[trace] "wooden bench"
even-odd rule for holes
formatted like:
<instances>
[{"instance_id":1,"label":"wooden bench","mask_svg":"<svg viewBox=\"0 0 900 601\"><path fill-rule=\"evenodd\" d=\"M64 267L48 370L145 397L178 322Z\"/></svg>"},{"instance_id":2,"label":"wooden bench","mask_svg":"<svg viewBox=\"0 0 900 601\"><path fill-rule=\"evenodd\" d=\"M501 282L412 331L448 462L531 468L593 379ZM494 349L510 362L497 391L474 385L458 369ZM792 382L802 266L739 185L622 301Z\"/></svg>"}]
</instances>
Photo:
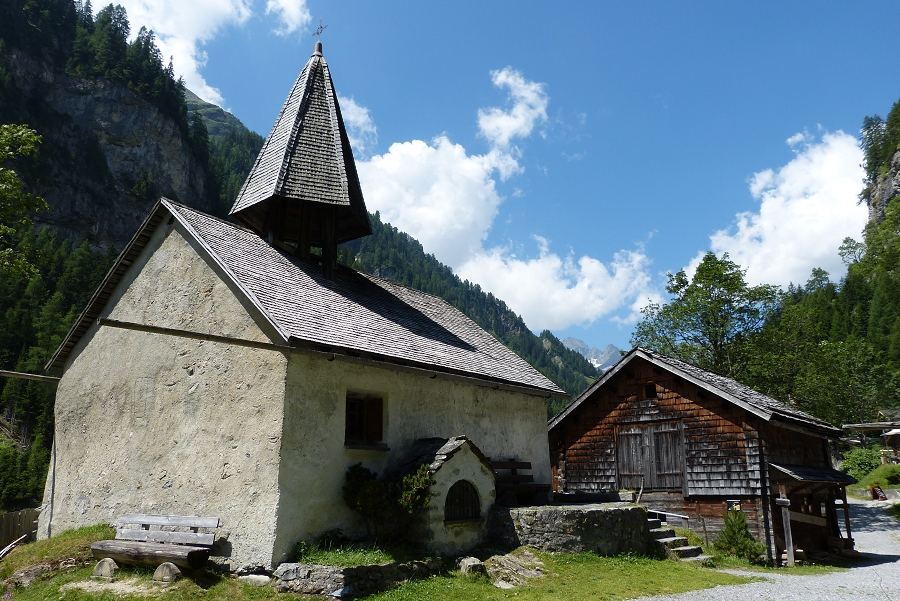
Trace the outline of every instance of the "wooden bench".
<instances>
[{"instance_id":1,"label":"wooden bench","mask_svg":"<svg viewBox=\"0 0 900 601\"><path fill-rule=\"evenodd\" d=\"M90 546L95 559L111 558L117 563L157 566L168 561L184 569L197 569L204 566L210 554L210 548L214 542L215 533L200 533L199 528L214 529L219 526L219 519L214 517L198 517L136 514L125 514L116 521L116 540L97 541ZM177 531L173 528L189 529ZM149 529L152 525L158 529Z\"/></svg>"},{"instance_id":2,"label":"wooden bench","mask_svg":"<svg viewBox=\"0 0 900 601\"><path fill-rule=\"evenodd\" d=\"M517 501L521 498L530 498L538 494L550 492L551 484L535 483L533 475L519 473L523 471L532 471L532 463L509 459L505 460L488 460L495 474L497 500L510 491L516 495Z\"/></svg>"}]
</instances>

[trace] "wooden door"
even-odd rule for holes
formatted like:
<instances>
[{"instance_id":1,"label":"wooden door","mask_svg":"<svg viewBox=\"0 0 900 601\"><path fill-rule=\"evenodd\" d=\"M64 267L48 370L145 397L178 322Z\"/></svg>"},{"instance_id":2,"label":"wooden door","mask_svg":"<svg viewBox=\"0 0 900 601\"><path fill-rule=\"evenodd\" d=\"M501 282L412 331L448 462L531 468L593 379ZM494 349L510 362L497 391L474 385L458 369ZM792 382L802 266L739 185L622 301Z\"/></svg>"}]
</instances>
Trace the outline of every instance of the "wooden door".
<instances>
[{"instance_id":1,"label":"wooden door","mask_svg":"<svg viewBox=\"0 0 900 601\"><path fill-rule=\"evenodd\" d=\"M617 473L618 488L638 490L643 486L644 490L682 490L684 481L684 454L680 422L651 422L622 425L616 431Z\"/></svg>"}]
</instances>

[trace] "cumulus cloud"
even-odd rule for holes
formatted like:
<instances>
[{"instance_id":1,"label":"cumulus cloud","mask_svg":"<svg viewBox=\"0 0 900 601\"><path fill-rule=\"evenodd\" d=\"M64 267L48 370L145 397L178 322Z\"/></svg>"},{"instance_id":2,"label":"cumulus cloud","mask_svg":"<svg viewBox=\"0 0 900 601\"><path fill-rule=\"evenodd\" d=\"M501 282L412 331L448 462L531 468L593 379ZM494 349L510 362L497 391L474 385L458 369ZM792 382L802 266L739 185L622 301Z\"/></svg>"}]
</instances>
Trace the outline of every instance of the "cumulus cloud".
<instances>
[{"instance_id":1,"label":"cumulus cloud","mask_svg":"<svg viewBox=\"0 0 900 601\"><path fill-rule=\"evenodd\" d=\"M586 255L576 259L574 255L562 257L550 251L550 241L535 235L539 250L537 258L520 259L506 248L494 248L475 253L458 270L459 276L479 283L500 298L521 315L529 327L537 330L566 328L573 325L587 325L630 304L630 315L616 320L623 323L636 321L640 308L660 296L652 289L648 268L650 261L642 249L618 252L608 264Z\"/></svg>"},{"instance_id":2,"label":"cumulus cloud","mask_svg":"<svg viewBox=\"0 0 900 601\"><path fill-rule=\"evenodd\" d=\"M346 98L338 95L338 101L351 145L355 151L364 155L369 150L377 143L377 130L367 108L356 103L352 97Z\"/></svg>"},{"instance_id":3,"label":"cumulus cloud","mask_svg":"<svg viewBox=\"0 0 900 601\"><path fill-rule=\"evenodd\" d=\"M164 57L172 57L176 75L183 77L188 88L206 101L221 105L225 102L220 91L207 83L200 71L207 62L207 53L201 49L203 44L211 40L229 25L242 25L252 16L252 0L120 0L128 13L134 36L142 25L153 30L157 37L157 43ZM310 19L305 0L267 0L266 14L275 13L280 21L279 33L287 34L308 23Z\"/></svg>"},{"instance_id":4,"label":"cumulus cloud","mask_svg":"<svg viewBox=\"0 0 900 601\"><path fill-rule=\"evenodd\" d=\"M840 131L823 134L820 140L805 132L794 135L786 141L796 152L796 157L778 170L768 169L754 174L749 184L751 195L761 203L758 211L739 213L732 227L715 232L711 237L711 250L718 255L727 251L732 260L747 269L747 280L753 284L767 283L785 286L789 283L805 283L812 269L820 266L835 277L845 269L836 250L845 236L858 237L866 222L867 210L856 201L864 173L861 166L863 155L855 137ZM692 261L691 267L696 267L702 254Z\"/></svg>"},{"instance_id":5,"label":"cumulus cloud","mask_svg":"<svg viewBox=\"0 0 900 601\"><path fill-rule=\"evenodd\" d=\"M547 95L542 84L526 80L518 71L508 68L490 73L495 86L509 90L510 107L482 109L477 113L480 132L492 144L487 154L469 154L463 146L440 134L430 142L418 140L393 144L386 153L356 162L369 209L381 211L382 218L421 241L425 250L453 268L462 277L476 283L505 301L535 330L564 328L575 324L587 324L624 308L627 314L617 321L632 323L642 307L660 296L652 289L648 267L650 261L641 248L619 252L607 264L589 256L561 255L551 252L550 241L536 234L536 257L518 257L509 246L485 248L484 244L504 199L498 192L496 183L523 172L518 162L519 152L510 141L530 135L537 123L546 120Z\"/></svg>"},{"instance_id":6,"label":"cumulus cloud","mask_svg":"<svg viewBox=\"0 0 900 601\"><path fill-rule=\"evenodd\" d=\"M274 13L278 15L281 24L273 30L277 35L286 36L296 31L301 27L310 22L311 16L309 11L306 6L306 0L268 0L266 6L265 14L270 14Z\"/></svg>"},{"instance_id":7,"label":"cumulus cloud","mask_svg":"<svg viewBox=\"0 0 900 601\"><path fill-rule=\"evenodd\" d=\"M521 73L509 67L491 72L492 81L496 87L508 89L508 101L512 106L506 110L496 107L478 110L478 123L480 132L493 146L502 149L508 148L513 137L529 137L537 121L543 122L547 120L546 109L550 100L544 90L544 84L526 80Z\"/></svg>"},{"instance_id":8,"label":"cumulus cloud","mask_svg":"<svg viewBox=\"0 0 900 601\"><path fill-rule=\"evenodd\" d=\"M439 136L430 143L419 140L392 144L387 153L356 163L368 206L381 212L382 218L419 240L427 252L432 253L440 260L455 268L480 249L502 201L491 175L498 168L496 155L469 155L461 145L452 143L446 136Z\"/></svg>"}]
</instances>

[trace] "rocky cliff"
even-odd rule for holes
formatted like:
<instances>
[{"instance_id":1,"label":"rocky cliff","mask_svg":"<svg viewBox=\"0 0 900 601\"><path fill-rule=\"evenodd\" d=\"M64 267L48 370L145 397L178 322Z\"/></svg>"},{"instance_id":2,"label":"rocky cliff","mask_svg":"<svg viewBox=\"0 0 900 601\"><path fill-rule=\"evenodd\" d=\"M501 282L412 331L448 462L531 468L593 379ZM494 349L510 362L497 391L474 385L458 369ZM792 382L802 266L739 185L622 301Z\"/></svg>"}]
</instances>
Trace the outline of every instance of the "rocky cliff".
<instances>
[{"instance_id":1,"label":"rocky cliff","mask_svg":"<svg viewBox=\"0 0 900 601\"><path fill-rule=\"evenodd\" d=\"M874 185L866 189L860 197L867 203L870 221L879 222L883 220L886 207L891 200L900 196L900 149L892 155L889 168L882 174L878 178Z\"/></svg>"},{"instance_id":2,"label":"rocky cliff","mask_svg":"<svg viewBox=\"0 0 900 601\"><path fill-rule=\"evenodd\" d=\"M132 236L158 197L163 195L203 210L210 210L204 187L205 177L203 169L191 151L186 133L176 123L124 85L102 77L81 78L68 75L63 70L11 47L0 56L0 63L7 75L0 91L0 111L4 122L26 123L44 138L37 160L17 166L30 190L44 197L52 210L35 215L35 223L77 243L85 239L98 248L112 245L120 250Z\"/></svg>"}]
</instances>

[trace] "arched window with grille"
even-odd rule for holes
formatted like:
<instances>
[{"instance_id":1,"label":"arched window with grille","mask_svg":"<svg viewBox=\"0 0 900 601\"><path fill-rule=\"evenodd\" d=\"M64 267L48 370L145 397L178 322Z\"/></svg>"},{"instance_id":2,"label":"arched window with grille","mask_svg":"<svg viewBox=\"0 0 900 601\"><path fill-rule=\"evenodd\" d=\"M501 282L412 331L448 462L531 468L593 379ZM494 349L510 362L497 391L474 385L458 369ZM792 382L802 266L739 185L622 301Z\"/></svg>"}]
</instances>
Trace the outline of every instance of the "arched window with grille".
<instances>
[{"instance_id":1,"label":"arched window with grille","mask_svg":"<svg viewBox=\"0 0 900 601\"><path fill-rule=\"evenodd\" d=\"M476 520L480 518L480 502L478 492L475 486L471 483L465 480L460 480L452 485L448 491L445 506L445 522L469 520Z\"/></svg>"}]
</instances>

